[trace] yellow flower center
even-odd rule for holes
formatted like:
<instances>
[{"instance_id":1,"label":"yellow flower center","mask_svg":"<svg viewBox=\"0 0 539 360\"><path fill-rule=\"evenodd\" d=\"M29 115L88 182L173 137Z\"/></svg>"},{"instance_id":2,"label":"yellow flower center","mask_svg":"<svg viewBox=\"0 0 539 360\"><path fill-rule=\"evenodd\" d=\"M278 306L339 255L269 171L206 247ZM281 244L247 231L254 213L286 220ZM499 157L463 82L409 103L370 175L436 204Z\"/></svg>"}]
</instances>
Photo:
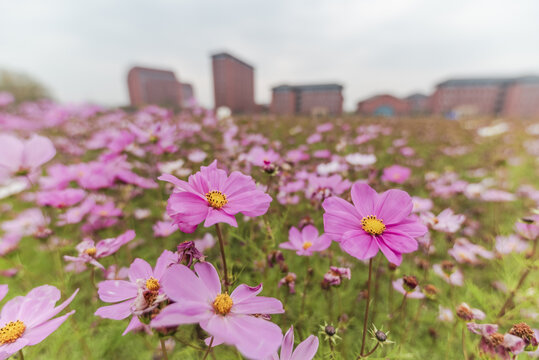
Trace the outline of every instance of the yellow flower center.
<instances>
[{"instance_id":1,"label":"yellow flower center","mask_svg":"<svg viewBox=\"0 0 539 360\"><path fill-rule=\"evenodd\" d=\"M363 217L361 221L362 227L363 230L372 235L380 235L386 230L386 226L384 224L382 219L378 219L375 215L369 215L371 216Z\"/></svg>"},{"instance_id":2,"label":"yellow flower center","mask_svg":"<svg viewBox=\"0 0 539 360\"><path fill-rule=\"evenodd\" d=\"M84 253L85 253L90 256L93 257L95 256L97 251L95 247L91 247L93 248L89 248L85 250L84 249Z\"/></svg>"},{"instance_id":3,"label":"yellow flower center","mask_svg":"<svg viewBox=\"0 0 539 360\"><path fill-rule=\"evenodd\" d=\"M12 343L22 336L26 328L25 324L22 321L18 320L14 322L13 321L8 323L0 329L0 344Z\"/></svg>"},{"instance_id":4,"label":"yellow flower center","mask_svg":"<svg viewBox=\"0 0 539 360\"><path fill-rule=\"evenodd\" d=\"M220 209L221 208L228 203L228 201L226 195L220 191L214 190L209 192L205 195L205 196L210 206L216 209Z\"/></svg>"},{"instance_id":5,"label":"yellow flower center","mask_svg":"<svg viewBox=\"0 0 539 360\"><path fill-rule=\"evenodd\" d=\"M157 279L150 277L146 282L146 288L151 291L157 291L160 289L160 285Z\"/></svg>"},{"instance_id":6,"label":"yellow flower center","mask_svg":"<svg viewBox=\"0 0 539 360\"><path fill-rule=\"evenodd\" d=\"M304 242L302 247L303 247L304 250L307 250L308 249L313 245L312 242L307 241L305 242Z\"/></svg>"},{"instance_id":7,"label":"yellow flower center","mask_svg":"<svg viewBox=\"0 0 539 360\"><path fill-rule=\"evenodd\" d=\"M215 312L221 315L225 315L229 313L233 305L233 301L231 297L226 293L223 293L218 295L215 299L213 303L213 308Z\"/></svg>"}]
</instances>

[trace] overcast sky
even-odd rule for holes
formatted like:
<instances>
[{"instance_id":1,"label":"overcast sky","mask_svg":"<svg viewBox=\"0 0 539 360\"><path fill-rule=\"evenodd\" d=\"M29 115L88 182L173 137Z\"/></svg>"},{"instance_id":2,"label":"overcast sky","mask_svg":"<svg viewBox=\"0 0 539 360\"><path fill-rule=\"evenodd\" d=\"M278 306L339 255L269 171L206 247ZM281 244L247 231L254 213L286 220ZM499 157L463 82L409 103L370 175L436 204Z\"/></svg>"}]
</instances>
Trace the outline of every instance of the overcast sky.
<instances>
[{"instance_id":1,"label":"overcast sky","mask_svg":"<svg viewBox=\"0 0 539 360\"><path fill-rule=\"evenodd\" d=\"M225 0L128 0L122 1L100 0L0 0L0 68L26 72L44 83L58 100L65 102L89 101L109 105L125 105L128 101L126 74L131 65L141 65L174 70L181 81L192 82L201 104L213 106L210 54L224 49L256 67L255 80L257 102L268 103L271 97L270 87L284 83L304 83L337 82L345 86L345 107L350 111L358 100L385 91L402 97L416 91L430 93L435 84L449 77L463 76L519 75L539 72L539 0L482 1L476 0Z\"/></svg>"}]
</instances>

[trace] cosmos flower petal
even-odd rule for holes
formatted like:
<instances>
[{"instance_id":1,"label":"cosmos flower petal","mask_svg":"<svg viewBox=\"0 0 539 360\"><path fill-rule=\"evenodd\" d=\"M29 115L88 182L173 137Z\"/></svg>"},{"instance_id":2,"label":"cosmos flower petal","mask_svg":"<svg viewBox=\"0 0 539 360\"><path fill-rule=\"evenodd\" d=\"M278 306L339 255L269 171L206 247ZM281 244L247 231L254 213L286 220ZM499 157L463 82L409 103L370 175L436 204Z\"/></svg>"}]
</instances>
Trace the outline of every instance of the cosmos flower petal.
<instances>
[{"instance_id":1,"label":"cosmos flower petal","mask_svg":"<svg viewBox=\"0 0 539 360\"><path fill-rule=\"evenodd\" d=\"M215 224L220 223L226 223L234 227L238 227L237 222L234 216L228 214L224 211L211 208L210 208L206 217L204 224L205 227L209 227Z\"/></svg>"},{"instance_id":2,"label":"cosmos flower petal","mask_svg":"<svg viewBox=\"0 0 539 360\"><path fill-rule=\"evenodd\" d=\"M355 230L344 233L343 237L340 242L340 245L343 250L349 254L361 260L369 259L375 256L378 252L378 245L376 241L373 236L369 234L362 230Z\"/></svg>"},{"instance_id":3,"label":"cosmos flower petal","mask_svg":"<svg viewBox=\"0 0 539 360\"><path fill-rule=\"evenodd\" d=\"M244 300L238 304L234 304L232 308L232 312L238 314L273 314L284 313L284 310L282 304L278 299L268 297L258 296L248 299Z\"/></svg>"},{"instance_id":4,"label":"cosmos flower petal","mask_svg":"<svg viewBox=\"0 0 539 360\"><path fill-rule=\"evenodd\" d=\"M145 281L151 277L153 277L153 271L151 266L144 259L136 258L129 267L128 276L131 283L136 283L139 278Z\"/></svg>"},{"instance_id":5,"label":"cosmos flower petal","mask_svg":"<svg viewBox=\"0 0 539 360\"><path fill-rule=\"evenodd\" d=\"M318 350L319 344L319 338L313 335L310 335L307 339L300 343L296 348L290 360L310 360L314 357Z\"/></svg>"},{"instance_id":6,"label":"cosmos flower petal","mask_svg":"<svg viewBox=\"0 0 539 360\"><path fill-rule=\"evenodd\" d=\"M121 320L126 318L131 315L132 311L131 309L132 301L128 301L122 302L112 305L102 307L96 310L94 314L95 316L99 316L103 318L117 320Z\"/></svg>"},{"instance_id":7,"label":"cosmos flower petal","mask_svg":"<svg viewBox=\"0 0 539 360\"><path fill-rule=\"evenodd\" d=\"M215 315L210 310L210 306L203 307L196 303L175 303L167 306L151 321L150 325L154 328L167 327L171 327L184 324L190 324L205 321L210 317Z\"/></svg>"},{"instance_id":8,"label":"cosmos flower petal","mask_svg":"<svg viewBox=\"0 0 539 360\"><path fill-rule=\"evenodd\" d=\"M375 190L371 188L368 184L364 183L357 182L353 184L351 191L352 200L358 212L361 217L366 217L371 215L375 215L375 207L378 196Z\"/></svg>"},{"instance_id":9,"label":"cosmos flower petal","mask_svg":"<svg viewBox=\"0 0 539 360\"><path fill-rule=\"evenodd\" d=\"M210 293L208 289L195 274L194 272L184 265L180 264L176 264L169 267L162 278L161 284L166 295L175 302L192 301L204 302L209 300L213 300L212 293Z\"/></svg>"},{"instance_id":10,"label":"cosmos flower petal","mask_svg":"<svg viewBox=\"0 0 539 360\"><path fill-rule=\"evenodd\" d=\"M402 259L402 254L399 253L393 250L386 245L382 238L381 238L376 237L376 241L378 244L379 248L390 263L392 263L397 266L401 265Z\"/></svg>"},{"instance_id":11,"label":"cosmos flower petal","mask_svg":"<svg viewBox=\"0 0 539 360\"><path fill-rule=\"evenodd\" d=\"M199 262L194 265L194 268L198 276L202 282L206 287L211 297L215 297L221 293L221 283L217 271L213 265L207 262L201 263Z\"/></svg>"},{"instance_id":12,"label":"cosmos flower petal","mask_svg":"<svg viewBox=\"0 0 539 360\"><path fill-rule=\"evenodd\" d=\"M47 162L52 159L56 155L56 151L52 142L48 138L34 134L33 134L31 138L25 143L23 155L23 163L27 166L31 168L35 168Z\"/></svg>"},{"instance_id":13,"label":"cosmos flower petal","mask_svg":"<svg viewBox=\"0 0 539 360\"><path fill-rule=\"evenodd\" d=\"M28 341L29 342L27 338L23 336L12 343L8 343L6 344L0 345L0 355L4 354L8 354L6 358L17 352L21 349L28 345Z\"/></svg>"},{"instance_id":14,"label":"cosmos flower petal","mask_svg":"<svg viewBox=\"0 0 539 360\"><path fill-rule=\"evenodd\" d=\"M374 215L383 220L384 224L389 225L397 223L409 216L413 207L413 203L411 197L404 191L395 189L391 189L378 196Z\"/></svg>"},{"instance_id":15,"label":"cosmos flower petal","mask_svg":"<svg viewBox=\"0 0 539 360\"><path fill-rule=\"evenodd\" d=\"M418 250L418 242L414 238L403 232L398 231L396 228L390 231L386 231L380 236L383 240L386 245L397 252L402 253L409 253Z\"/></svg>"},{"instance_id":16,"label":"cosmos flower petal","mask_svg":"<svg viewBox=\"0 0 539 360\"><path fill-rule=\"evenodd\" d=\"M132 317L128 325L122 334L122 336L124 336L128 333L134 330L136 330L142 328L143 328L144 325L141 323L138 317L139 316L132 316Z\"/></svg>"},{"instance_id":17,"label":"cosmos flower petal","mask_svg":"<svg viewBox=\"0 0 539 360\"><path fill-rule=\"evenodd\" d=\"M234 303L234 304L238 304L244 301L246 301L258 295L262 290L263 289L262 284L257 285L259 286L252 287L245 284L241 284L231 293L231 297Z\"/></svg>"},{"instance_id":18,"label":"cosmos flower petal","mask_svg":"<svg viewBox=\"0 0 539 360\"><path fill-rule=\"evenodd\" d=\"M178 255L168 250L164 250L162 254L159 257L156 262L155 268L153 272L154 277L159 280L164 274L167 268L171 265L177 262L178 258Z\"/></svg>"},{"instance_id":19,"label":"cosmos flower petal","mask_svg":"<svg viewBox=\"0 0 539 360\"><path fill-rule=\"evenodd\" d=\"M281 347L280 356L280 360L290 360L290 359L292 355L294 343L294 330L292 325L285 335L282 342Z\"/></svg>"},{"instance_id":20,"label":"cosmos flower petal","mask_svg":"<svg viewBox=\"0 0 539 360\"><path fill-rule=\"evenodd\" d=\"M8 169L12 172L16 172L22 164L23 160L24 143L17 138L11 135L0 135L0 142L2 145L2 150L0 153L0 167L4 167Z\"/></svg>"},{"instance_id":21,"label":"cosmos flower petal","mask_svg":"<svg viewBox=\"0 0 539 360\"><path fill-rule=\"evenodd\" d=\"M424 235L428 232L428 228L423 224L415 219L407 218L397 224L389 225L386 226L388 232L394 228L398 229L399 231L407 234L413 237L419 237Z\"/></svg>"},{"instance_id":22,"label":"cosmos flower petal","mask_svg":"<svg viewBox=\"0 0 539 360\"><path fill-rule=\"evenodd\" d=\"M75 310L72 311L64 315L48 321L36 327L30 329L24 333L23 337L28 340L28 345L35 345L41 342L53 332L61 325L66 321L68 317L75 313Z\"/></svg>"},{"instance_id":23,"label":"cosmos flower petal","mask_svg":"<svg viewBox=\"0 0 539 360\"><path fill-rule=\"evenodd\" d=\"M137 285L131 282L123 280L106 280L98 283L98 294L100 299L105 302L117 302L122 301L133 298L137 296L138 289Z\"/></svg>"}]
</instances>

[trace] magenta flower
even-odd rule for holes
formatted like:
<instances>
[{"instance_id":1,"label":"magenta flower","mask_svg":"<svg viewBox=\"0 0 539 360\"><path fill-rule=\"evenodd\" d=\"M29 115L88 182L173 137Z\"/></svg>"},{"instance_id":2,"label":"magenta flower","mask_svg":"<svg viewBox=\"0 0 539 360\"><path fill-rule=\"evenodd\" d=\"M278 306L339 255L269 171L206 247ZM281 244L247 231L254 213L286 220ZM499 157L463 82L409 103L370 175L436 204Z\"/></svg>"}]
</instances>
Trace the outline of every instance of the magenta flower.
<instances>
[{"instance_id":1,"label":"magenta flower","mask_svg":"<svg viewBox=\"0 0 539 360\"><path fill-rule=\"evenodd\" d=\"M368 184L357 182L352 187L351 193L353 205L338 197L330 197L323 202L324 214L324 226L326 234L339 243L342 249L349 254L361 260L369 259L375 256L380 250L390 262L400 266L402 260L402 254L416 251L419 243L414 239L423 235L427 232L427 228L416 220L410 217L412 209L412 200L406 192L393 189L379 195Z\"/></svg>"},{"instance_id":2,"label":"magenta flower","mask_svg":"<svg viewBox=\"0 0 539 360\"><path fill-rule=\"evenodd\" d=\"M2 144L2 150L0 153L0 179L11 175L20 176L25 176L33 174L38 170L40 166L52 159L56 153L54 146L49 139L35 134L29 139L24 141L12 135L4 134L0 136L0 144Z\"/></svg>"},{"instance_id":3,"label":"magenta flower","mask_svg":"<svg viewBox=\"0 0 539 360\"><path fill-rule=\"evenodd\" d=\"M351 278L351 272L350 268L330 266L330 268L326 274L324 275L323 284L325 287L331 285L336 286L341 284L343 278L350 280Z\"/></svg>"},{"instance_id":4,"label":"magenta flower","mask_svg":"<svg viewBox=\"0 0 539 360\"><path fill-rule=\"evenodd\" d=\"M282 342L281 346L280 357L276 352L270 357L266 360L312 360L317 352L319 345L319 341L317 337L313 335L311 335L297 346L295 352L293 348L294 346L294 330L292 325L285 335Z\"/></svg>"},{"instance_id":5,"label":"magenta flower","mask_svg":"<svg viewBox=\"0 0 539 360\"><path fill-rule=\"evenodd\" d=\"M64 256L64 260L83 264L88 263L104 270L104 266L100 264L97 260L110 255L118 251L120 247L134 239L136 233L132 230L129 230L115 238L104 239L95 244L94 240L88 239L84 240L75 247L79 253L77 257L69 256Z\"/></svg>"},{"instance_id":6,"label":"magenta flower","mask_svg":"<svg viewBox=\"0 0 539 360\"><path fill-rule=\"evenodd\" d=\"M44 285L35 288L29 292L26 296L17 296L6 303L2 309L0 317L0 354L8 357L22 349L23 347L35 345L41 342L59 327L70 316L76 311L74 310L62 316L52 319L55 316L70 304L77 293L78 289L66 300L61 305L55 307L56 302L61 298L61 293L56 287L48 285Z\"/></svg>"},{"instance_id":7,"label":"magenta flower","mask_svg":"<svg viewBox=\"0 0 539 360\"><path fill-rule=\"evenodd\" d=\"M171 175L167 174L162 175L159 179L170 182L176 186L173 193L168 200L167 213L183 232L191 233L196 229L197 225L204 221L204 226L208 227L218 223L226 223L237 228L236 214L240 213L252 217L265 214L272 199L269 195L258 189L252 178L236 171L227 176L225 171L217 168L217 164L215 160L210 166L201 168L200 172L190 176L188 182L182 181Z\"/></svg>"},{"instance_id":8,"label":"magenta flower","mask_svg":"<svg viewBox=\"0 0 539 360\"><path fill-rule=\"evenodd\" d=\"M174 303L162 310L152 321L150 325L155 328L197 323L214 338L213 346L223 343L235 346L245 357L255 359L265 358L276 352L282 340L282 331L277 325L260 317L261 314L276 314L284 312L281 302L273 298L257 296L262 290L262 284L255 287L250 287L244 284L240 285L230 294L221 292L221 282L215 268L210 263L198 263L194 265L196 274L187 267L180 264L171 266L162 278L163 290Z\"/></svg>"},{"instance_id":9,"label":"magenta flower","mask_svg":"<svg viewBox=\"0 0 539 360\"><path fill-rule=\"evenodd\" d=\"M421 219L422 219L424 223L430 225L432 229L443 232L448 233L454 233L459 230L461 226L465 220L465 216L461 214L454 214L452 210L448 208L444 210L437 216L430 212L427 212L421 215Z\"/></svg>"},{"instance_id":10,"label":"magenta flower","mask_svg":"<svg viewBox=\"0 0 539 360\"><path fill-rule=\"evenodd\" d=\"M42 206L51 206L57 208L62 208L69 207L79 202L86 196L86 192L81 189L76 189L68 188L70 189L47 191L37 193L37 203Z\"/></svg>"},{"instance_id":11,"label":"magenta flower","mask_svg":"<svg viewBox=\"0 0 539 360\"><path fill-rule=\"evenodd\" d=\"M411 174L411 169L409 168L398 165L394 165L384 169L381 179L382 181L395 183L399 184L403 184L407 181Z\"/></svg>"},{"instance_id":12,"label":"magenta flower","mask_svg":"<svg viewBox=\"0 0 539 360\"><path fill-rule=\"evenodd\" d=\"M324 234L320 236L317 229L312 225L307 225L300 232L296 227L292 227L289 231L289 241L280 244L279 247L285 249L292 250L296 250L296 254L299 255L311 256L315 252L322 251L328 248L331 244L331 238Z\"/></svg>"},{"instance_id":13,"label":"magenta flower","mask_svg":"<svg viewBox=\"0 0 539 360\"><path fill-rule=\"evenodd\" d=\"M406 286L405 281L405 279L401 278L398 279L392 282L392 285L394 289L407 297L407 298L420 299L424 298L425 296L421 291L421 289L416 285L412 290L410 286Z\"/></svg>"},{"instance_id":14,"label":"magenta flower","mask_svg":"<svg viewBox=\"0 0 539 360\"><path fill-rule=\"evenodd\" d=\"M278 282L278 288L280 288L283 286L287 286L289 289L289 293L293 295L296 291L295 290L295 282L297 277L295 273L290 272Z\"/></svg>"},{"instance_id":15,"label":"magenta flower","mask_svg":"<svg viewBox=\"0 0 539 360\"><path fill-rule=\"evenodd\" d=\"M157 260L156 265L154 269L145 261L139 258L135 259L129 268L128 275L129 281L123 280L107 280L98 284L98 292L99 296L102 301L116 304L99 308L94 315L109 319L118 320L122 320L133 314L133 317L123 334L124 335L136 328L142 327L139 316L151 311L167 298L161 286L161 280L167 268L178 260L177 255L166 249Z\"/></svg>"},{"instance_id":16,"label":"magenta flower","mask_svg":"<svg viewBox=\"0 0 539 360\"><path fill-rule=\"evenodd\" d=\"M455 267L452 263L448 262L443 262L440 264L434 264L432 267L435 274L439 276L451 285L458 286L463 286L463 274L461 270Z\"/></svg>"},{"instance_id":17,"label":"magenta flower","mask_svg":"<svg viewBox=\"0 0 539 360\"><path fill-rule=\"evenodd\" d=\"M8 285L4 284L3 284L1 285L0 286L0 301L5 297L8 291Z\"/></svg>"}]
</instances>

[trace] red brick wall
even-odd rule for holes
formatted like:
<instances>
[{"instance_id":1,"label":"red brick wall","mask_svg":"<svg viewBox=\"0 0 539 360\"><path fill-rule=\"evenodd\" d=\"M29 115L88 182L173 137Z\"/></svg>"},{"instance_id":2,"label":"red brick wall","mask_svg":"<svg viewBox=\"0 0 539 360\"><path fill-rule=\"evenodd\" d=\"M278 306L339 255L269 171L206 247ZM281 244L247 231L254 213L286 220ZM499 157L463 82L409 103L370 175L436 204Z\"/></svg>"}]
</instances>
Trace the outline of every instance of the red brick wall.
<instances>
[{"instance_id":1,"label":"red brick wall","mask_svg":"<svg viewBox=\"0 0 539 360\"><path fill-rule=\"evenodd\" d=\"M128 74L128 87L131 105L136 106L141 106L151 104L174 106L181 106L182 102L182 96L181 85L177 80L173 72L164 70L137 67L133 67Z\"/></svg>"},{"instance_id":2,"label":"red brick wall","mask_svg":"<svg viewBox=\"0 0 539 360\"><path fill-rule=\"evenodd\" d=\"M512 85L507 89L504 104L502 111L502 115L509 117L535 117L539 116L539 84L535 83L535 84L518 83Z\"/></svg>"},{"instance_id":3,"label":"red brick wall","mask_svg":"<svg viewBox=\"0 0 539 360\"><path fill-rule=\"evenodd\" d=\"M437 88L431 99L431 104L432 112L436 114L443 114L460 107L466 107L473 108L475 113L481 115L490 115L496 112L502 88L496 85L489 85L485 86L455 86L441 87Z\"/></svg>"},{"instance_id":4,"label":"red brick wall","mask_svg":"<svg viewBox=\"0 0 539 360\"><path fill-rule=\"evenodd\" d=\"M234 112L251 112L255 110L254 93L254 70L230 57L221 57L212 59L212 65L214 85L214 93L215 107L225 106L230 108Z\"/></svg>"},{"instance_id":5,"label":"red brick wall","mask_svg":"<svg viewBox=\"0 0 539 360\"><path fill-rule=\"evenodd\" d=\"M390 95L378 95L358 103L357 110L358 113L368 115L373 115L377 109L383 106L391 107L393 110L395 115L407 115L410 111L410 107L407 101L400 99Z\"/></svg>"},{"instance_id":6,"label":"red brick wall","mask_svg":"<svg viewBox=\"0 0 539 360\"><path fill-rule=\"evenodd\" d=\"M290 90L291 91L272 91L272 99L270 107L270 111L275 114L282 115L291 115L295 113L295 107L296 101L294 92Z\"/></svg>"}]
</instances>

